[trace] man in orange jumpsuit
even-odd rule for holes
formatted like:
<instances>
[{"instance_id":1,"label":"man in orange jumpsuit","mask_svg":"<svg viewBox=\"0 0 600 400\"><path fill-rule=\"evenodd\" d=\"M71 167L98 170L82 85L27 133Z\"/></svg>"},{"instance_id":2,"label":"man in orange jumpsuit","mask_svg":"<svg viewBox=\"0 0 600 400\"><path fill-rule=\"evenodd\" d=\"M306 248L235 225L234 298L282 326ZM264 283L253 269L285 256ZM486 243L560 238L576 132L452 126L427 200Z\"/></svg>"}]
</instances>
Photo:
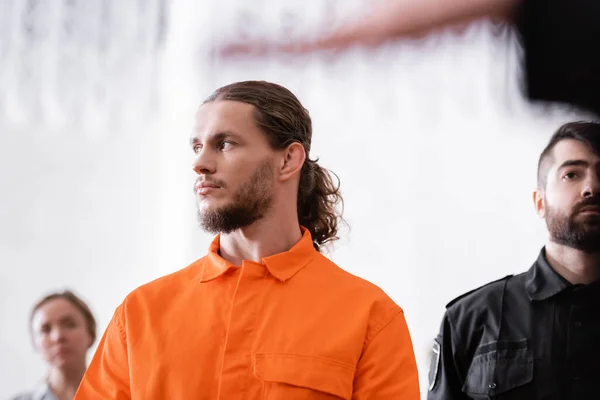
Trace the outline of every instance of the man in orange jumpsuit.
<instances>
[{"instance_id":1,"label":"man in orange jumpsuit","mask_svg":"<svg viewBox=\"0 0 600 400\"><path fill-rule=\"evenodd\" d=\"M116 310L80 386L75 399L137 399L141 400L238 399L370 399L419 400L419 385L413 348L403 312L380 288L341 269L318 251L323 245L335 239L340 216L334 208L342 198L329 173L309 157L312 132L310 114L290 91L276 84L252 81L235 83L216 90L199 108L191 144L194 155L193 168L198 176L195 186L199 222L206 231L217 234L204 257L184 269L135 289Z\"/></svg>"}]
</instances>

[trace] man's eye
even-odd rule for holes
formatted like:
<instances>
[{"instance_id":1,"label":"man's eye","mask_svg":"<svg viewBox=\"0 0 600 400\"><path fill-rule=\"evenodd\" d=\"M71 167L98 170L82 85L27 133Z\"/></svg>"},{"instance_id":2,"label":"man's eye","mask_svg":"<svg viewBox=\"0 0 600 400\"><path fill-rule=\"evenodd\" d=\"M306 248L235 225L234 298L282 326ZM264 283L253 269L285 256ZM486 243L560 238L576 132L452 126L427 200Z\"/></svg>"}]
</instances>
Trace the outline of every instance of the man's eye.
<instances>
[{"instance_id":1,"label":"man's eye","mask_svg":"<svg viewBox=\"0 0 600 400\"><path fill-rule=\"evenodd\" d=\"M574 172L570 172L566 174L565 174L563 178L567 180L571 180L575 179L578 175Z\"/></svg>"},{"instance_id":2,"label":"man's eye","mask_svg":"<svg viewBox=\"0 0 600 400\"><path fill-rule=\"evenodd\" d=\"M224 140L224 141L221 142L219 146L219 149L223 150L228 148L232 146L233 144L232 142Z\"/></svg>"}]
</instances>

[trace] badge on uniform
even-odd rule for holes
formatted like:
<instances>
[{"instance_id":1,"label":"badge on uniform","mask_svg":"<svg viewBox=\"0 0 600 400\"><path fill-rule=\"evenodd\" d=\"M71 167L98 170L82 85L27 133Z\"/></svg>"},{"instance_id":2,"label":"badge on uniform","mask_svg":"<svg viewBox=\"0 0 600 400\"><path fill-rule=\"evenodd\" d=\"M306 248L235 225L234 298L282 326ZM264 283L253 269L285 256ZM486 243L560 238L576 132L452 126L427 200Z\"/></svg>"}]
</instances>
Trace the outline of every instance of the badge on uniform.
<instances>
[{"instance_id":1,"label":"badge on uniform","mask_svg":"<svg viewBox=\"0 0 600 400\"><path fill-rule=\"evenodd\" d=\"M428 391L432 391L436 383L440 365L440 359L441 347L439 343L436 338L433 343L432 351L431 356L430 365L428 379L429 377L429 386Z\"/></svg>"}]
</instances>

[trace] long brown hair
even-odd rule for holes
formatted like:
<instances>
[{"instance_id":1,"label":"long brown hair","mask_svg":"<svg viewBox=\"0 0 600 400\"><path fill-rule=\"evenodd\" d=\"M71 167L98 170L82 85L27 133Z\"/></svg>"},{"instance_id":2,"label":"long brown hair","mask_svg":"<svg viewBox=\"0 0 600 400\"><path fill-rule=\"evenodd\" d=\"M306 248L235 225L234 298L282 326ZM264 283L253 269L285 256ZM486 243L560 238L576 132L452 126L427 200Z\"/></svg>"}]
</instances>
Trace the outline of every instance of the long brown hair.
<instances>
[{"instance_id":1,"label":"long brown hair","mask_svg":"<svg viewBox=\"0 0 600 400\"><path fill-rule=\"evenodd\" d=\"M220 88L213 92L203 103L221 100L239 101L254 106L254 117L257 124L265 133L270 144L276 150L283 149L294 142L300 143L305 150L306 160L301 170L297 206L299 223L308 229L311 234L315 248L319 250L322 245L337 239L338 226L342 219L342 211L337 212L336 207L339 203L343 209L343 199L340 192L340 181L336 174L320 166L317 159L311 159L309 155L312 137L312 123L309 113L291 91L280 85L263 81L245 81L231 84Z\"/></svg>"},{"instance_id":2,"label":"long brown hair","mask_svg":"<svg viewBox=\"0 0 600 400\"><path fill-rule=\"evenodd\" d=\"M91 338L92 345L95 341L97 333L97 324L94 316L88 305L80 298L72 292L68 290L59 292L55 292L47 295L37 302L32 309L30 316L30 327L32 326L32 322L36 312L44 305L51 301L58 299L63 299L71 303L83 316L85 320L87 330Z\"/></svg>"}]
</instances>

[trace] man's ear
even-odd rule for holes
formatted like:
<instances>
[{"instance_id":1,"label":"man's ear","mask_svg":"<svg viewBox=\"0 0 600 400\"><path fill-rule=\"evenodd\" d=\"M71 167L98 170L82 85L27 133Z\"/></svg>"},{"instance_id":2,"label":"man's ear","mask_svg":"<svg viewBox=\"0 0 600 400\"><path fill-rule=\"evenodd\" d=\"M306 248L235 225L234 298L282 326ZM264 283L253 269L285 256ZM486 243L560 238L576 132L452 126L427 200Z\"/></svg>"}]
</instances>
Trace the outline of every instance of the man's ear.
<instances>
[{"instance_id":1,"label":"man's ear","mask_svg":"<svg viewBox=\"0 0 600 400\"><path fill-rule=\"evenodd\" d=\"M293 142L284 149L281 154L282 158L279 167L279 179L285 181L296 175L301 169L304 164L306 157L306 153L303 146L297 142Z\"/></svg>"},{"instance_id":2,"label":"man's ear","mask_svg":"<svg viewBox=\"0 0 600 400\"><path fill-rule=\"evenodd\" d=\"M533 192L533 196L534 206L536 210L536 212L540 218L545 218L546 214L545 199L545 194L543 189L538 188Z\"/></svg>"}]
</instances>

